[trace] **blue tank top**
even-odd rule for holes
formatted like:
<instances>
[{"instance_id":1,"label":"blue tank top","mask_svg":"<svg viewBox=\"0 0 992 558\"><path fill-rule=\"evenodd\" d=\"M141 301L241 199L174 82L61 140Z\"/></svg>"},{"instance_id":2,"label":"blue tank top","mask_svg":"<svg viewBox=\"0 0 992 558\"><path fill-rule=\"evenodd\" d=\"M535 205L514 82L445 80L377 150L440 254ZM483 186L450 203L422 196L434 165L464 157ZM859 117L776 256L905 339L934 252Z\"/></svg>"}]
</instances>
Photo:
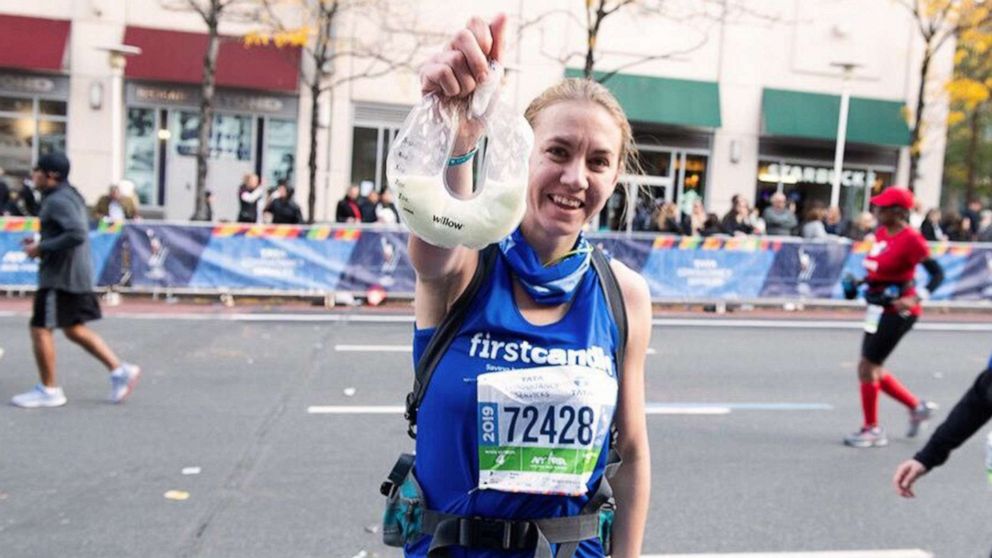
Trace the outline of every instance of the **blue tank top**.
<instances>
[{"instance_id":1,"label":"blue tank top","mask_svg":"<svg viewBox=\"0 0 992 558\"><path fill-rule=\"evenodd\" d=\"M415 473L430 509L450 514L510 519L536 519L577 515L596 490L605 468L609 446L609 435L587 486L588 494L576 497L477 490L479 476L476 379L479 374L493 371L546 366L547 350L555 348L569 350L570 354L584 353L607 363L608 372L616 382L614 356L619 334L594 268L590 267L577 288L574 301L563 318L556 323L540 326L531 324L523 317L514 299L510 268L502 257L497 257L489 281L480 288L461 328L437 366L419 410ZM525 558L533 556L533 552L518 553L453 547L449 555L453 558ZM414 364L418 361L434 332L434 327L415 331L413 347ZM598 538L581 542L575 556L582 558L603 557L603 549ZM404 549L407 557L425 557L430 543L429 536Z\"/></svg>"}]
</instances>

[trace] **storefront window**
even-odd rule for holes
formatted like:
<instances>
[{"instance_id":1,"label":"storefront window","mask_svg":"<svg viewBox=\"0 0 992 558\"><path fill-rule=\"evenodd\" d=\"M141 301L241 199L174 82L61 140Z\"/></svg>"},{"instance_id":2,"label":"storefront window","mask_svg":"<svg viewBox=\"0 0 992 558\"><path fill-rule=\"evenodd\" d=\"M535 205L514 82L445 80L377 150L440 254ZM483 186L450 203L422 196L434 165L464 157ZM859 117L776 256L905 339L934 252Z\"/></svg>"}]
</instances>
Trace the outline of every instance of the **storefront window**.
<instances>
[{"instance_id":1,"label":"storefront window","mask_svg":"<svg viewBox=\"0 0 992 558\"><path fill-rule=\"evenodd\" d=\"M704 155L700 155L686 154L685 158L684 173L681 173L679 178L682 182L680 204L683 208L690 209L692 204L695 200L705 200L707 170L708 160L708 156ZM677 161L677 166L681 167L681 161Z\"/></svg>"},{"instance_id":2,"label":"storefront window","mask_svg":"<svg viewBox=\"0 0 992 558\"><path fill-rule=\"evenodd\" d=\"M369 180L374 182L376 174L378 151L378 130L373 128L355 127L353 131L351 177L351 184L359 184L363 181Z\"/></svg>"},{"instance_id":3,"label":"storefront window","mask_svg":"<svg viewBox=\"0 0 992 558\"><path fill-rule=\"evenodd\" d=\"M371 183L376 190L381 190L386 184L385 165L390 143L398 131L398 127L386 126L355 126L353 130L351 184L361 185L364 181Z\"/></svg>"},{"instance_id":4,"label":"storefront window","mask_svg":"<svg viewBox=\"0 0 992 558\"><path fill-rule=\"evenodd\" d=\"M649 176L662 176L666 177L671 175L672 159L672 153L669 151L653 151L645 149L641 149L638 153L638 160L644 175Z\"/></svg>"},{"instance_id":5,"label":"storefront window","mask_svg":"<svg viewBox=\"0 0 992 558\"><path fill-rule=\"evenodd\" d=\"M40 120L38 128L38 134L39 154L43 154L55 151L65 152L66 148L66 126L65 122L52 121L48 120Z\"/></svg>"},{"instance_id":6,"label":"storefront window","mask_svg":"<svg viewBox=\"0 0 992 558\"><path fill-rule=\"evenodd\" d=\"M129 108L127 112L127 119L125 149L125 177L134 183L136 192L141 204L150 205L160 205L162 201L157 199L156 176L156 162L157 130L156 113L155 109L139 108Z\"/></svg>"},{"instance_id":7,"label":"storefront window","mask_svg":"<svg viewBox=\"0 0 992 558\"><path fill-rule=\"evenodd\" d=\"M61 101L45 100L39 100L39 112L44 115L65 116L67 104Z\"/></svg>"},{"instance_id":8,"label":"storefront window","mask_svg":"<svg viewBox=\"0 0 992 558\"><path fill-rule=\"evenodd\" d=\"M267 184L274 185L284 180L292 187L295 167L297 125L294 121L274 119L269 119L266 123L266 138L263 175Z\"/></svg>"},{"instance_id":9,"label":"storefront window","mask_svg":"<svg viewBox=\"0 0 992 558\"><path fill-rule=\"evenodd\" d=\"M9 176L23 179L29 177L33 162L40 155L56 150L66 151L66 102L25 97L0 97L0 165Z\"/></svg>"},{"instance_id":10,"label":"storefront window","mask_svg":"<svg viewBox=\"0 0 992 558\"><path fill-rule=\"evenodd\" d=\"M210 138L210 159L234 159L242 161L252 160L252 117L243 115L215 114ZM178 111L174 113L172 131L176 153L183 156L195 157L198 144L199 113L188 111Z\"/></svg>"},{"instance_id":11,"label":"storefront window","mask_svg":"<svg viewBox=\"0 0 992 558\"><path fill-rule=\"evenodd\" d=\"M0 112L15 113L31 116L33 115L33 100L29 98L22 98L0 97Z\"/></svg>"},{"instance_id":12,"label":"storefront window","mask_svg":"<svg viewBox=\"0 0 992 558\"><path fill-rule=\"evenodd\" d=\"M32 159L32 145L34 134L34 122L29 118L22 118L0 117L0 164L8 174L15 174L25 178L30 174Z\"/></svg>"},{"instance_id":13,"label":"storefront window","mask_svg":"<svg viewBox=\"0 0 992 558\"><path fill-rule=\"evenodd\" d=\"M762 210L769 205L771 195L780 190L795 204L797 215L801 220L806 211L814 205L829 206L834 173L832 167L824 164L778 161L759 161L756 195L756 206ZM840 177L839 205L844 219L850 219L867 209L867 199L872 191L890 183L894 171L890 168L864 167L857 168L845 167Z\"/></svg>"}]
</instances>

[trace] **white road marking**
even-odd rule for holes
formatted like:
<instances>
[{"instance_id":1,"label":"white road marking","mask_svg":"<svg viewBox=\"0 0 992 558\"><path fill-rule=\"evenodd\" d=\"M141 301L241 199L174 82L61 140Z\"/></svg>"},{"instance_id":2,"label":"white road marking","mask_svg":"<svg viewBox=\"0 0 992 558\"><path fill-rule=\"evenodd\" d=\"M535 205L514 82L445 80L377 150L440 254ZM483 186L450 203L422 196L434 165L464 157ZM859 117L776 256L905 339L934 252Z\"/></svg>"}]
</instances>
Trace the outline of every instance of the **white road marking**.
<instances>
[{"instance_id":1,"label":"white road marking","mask_svg":"<svg viewBox=\"0 0 992 558\"><path fill-rule=\"evenodd\" d=\"M797 411L832 410L832 406L826 404L812 403L647 403L645 409L646 415L724 415L729 414L733 411ZM405 411L404 406L392 405L369 406L353 405L314 405L307 408L308 414L399 414Z\"/></svg>"},{"instance_id":2,"label":"white road marking","mask_svg":"<svg viewBox=\"0 0 992 558\"><path fill-rule=\"evenodd\" d=\"M372 345L350 344L339 344L334 346L334 350L338 352L412 352L412 345ZM648 347L647 352L648 355L658 354L656 349Z\"/></svg>"},{"instance_id":3,"label":"white road marking","mask_svg":"<svg viewBox=\"0 0 992 558\"><path fill-rule=\"evenodd\" d=\"M361 345L339 344L334 346L334 350L340 352L412 352L412 345Z\"/></svg>"},{"instance_id":4,"label":"white road marking","mask_svg":"<svg viewBox=\"0 0 992 558\"><path fill-rule=\"evenodd\" d=\"M402 414L406 409L402 406L309 406L306 411L310 414Z\"/></svg>"},{"instance_id":5,"label":"white road marking","mask_svg":"<svg viewBox=\"0 0 992 558\"><path fill-rule=\"evenodd\" d=\"M933 558L933 554L920 549L892 549L890 550L870 550L836 551L786 552L752 553L717 553L695 554L663 554L641 555L641 558Z\"/></svg>"},{"instance_id":6,"label":"white road marking","mask_svg":"<svg viewBox=\"0 0 992 558\"><path fill-rule=\"evenodd\" d=\"M712 406L680 406L658 405L652 405L645 408L645 415L723 415L731 413L731 409L726 407Z\"/></svg>"},{"instance_id":7,"label":"white road marking","mask_svg":"<svg viewBox=\"0 0 992 558\"><path fill-rule=\"evenodd\" d=\"M854 321L840 320L789 320L767 319L702 319L657 318L652 320L653 325L665 327L733 328L799 329L862 329L864 324L863 320ZM962 323L928 322L919 322L914 326L914 330L931 331L970 332L992 332L992 323Z\"/></svg>"}]
</instances>

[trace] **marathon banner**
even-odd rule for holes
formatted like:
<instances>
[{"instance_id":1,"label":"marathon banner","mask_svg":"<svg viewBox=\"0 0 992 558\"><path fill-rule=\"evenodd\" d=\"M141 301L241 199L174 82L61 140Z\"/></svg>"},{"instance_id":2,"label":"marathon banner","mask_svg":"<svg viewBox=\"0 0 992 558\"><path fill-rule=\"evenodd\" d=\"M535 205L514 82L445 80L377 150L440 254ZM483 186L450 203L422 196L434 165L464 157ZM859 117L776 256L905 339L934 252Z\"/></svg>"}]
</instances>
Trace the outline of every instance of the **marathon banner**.
<instances>
[{"instance_id":1,"label":"marathon banner","mask_svg":"<svg viewBox=\"0 0 992 558\"><path fill-rule=\"evenodd\" d=\"M180 224L157 222L139 222L124 224L96 224L89 235L96 285L147 292L172 289L211 293L248 291L295 294L343 292L364 293L375 286L390 296L408 298L414 293L415 276L407 251L408 233L401 228L232 224ZM811 242L781 237L690 237L602 232L589 234L589 240L645 277L654 301L794 299L842 299L840 281L845 274L864 276L863 261L873 244L843 240ZM932 296L933 300L956 301L992 300L992 244L933 243L930 254L944 267L945 281ZM0 288L31 289L36 285L38 263L22 251L23 240L33 238L39 229L36 218L0 218ZM918 268L917 284L927 284L926 271Z\"/></svg>"}]
</instances>

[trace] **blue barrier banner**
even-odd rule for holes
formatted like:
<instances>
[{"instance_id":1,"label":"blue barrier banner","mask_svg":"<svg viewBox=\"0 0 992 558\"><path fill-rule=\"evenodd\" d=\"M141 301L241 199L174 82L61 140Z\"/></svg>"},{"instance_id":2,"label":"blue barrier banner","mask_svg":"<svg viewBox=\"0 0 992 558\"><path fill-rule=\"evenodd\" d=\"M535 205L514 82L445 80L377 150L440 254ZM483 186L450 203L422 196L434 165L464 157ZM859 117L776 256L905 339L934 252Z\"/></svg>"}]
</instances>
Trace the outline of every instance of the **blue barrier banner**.
<instances>
[{"instance_id":1,"label":"blue barrier banner","mask_svg":"<svg viewBox=\"0 0 992 558\"><path fill-rule=\"evenodd\" d=\"M955 300L992 300L992 247L973 250L964 264L958 277L951 297Z\"/></svg>"},{"instance_id":2,"label":"blue barrier banner","mask_svg":"<svg viewBox=\"0 0 992 558\"><path fill-rule=\"evenodd\" d=\"M188 286L199 288L248 288L305 291L327 291L337 289L340 277L345 271L362 232L356 229L341 229L333 232L327 227L320 227L310 230L295 226L237 225L222 225L206 231L206 244L199 255L199 262L188 281Z\"/></svg>"},{"instance_id":3,"label":"blue barrier banner","mask_svg":"<svg viewBox=\"0 0 992 558\"><path fill-rule=\"evenodd\" d=\"M723 239L711 237L705 239L689 237L678 239L671 237L658 237L640 273L647 280L652 298L670 299L707 298L739 299L756 298L761 291L765 278L782 243L771 243L757 239Z\"/></svg>"},{"instance_id":4,"label":"blue barrier banner","mask_svg":"<svg viewBox=\"0 0 992 558\"><path fill-rule=\"evenodd\" d=\"M850 250L850 245L834 242L827 243L795 243L783 244L769 270L760 294L761 297L784 298L804 297L809 298L831 298L833 288L841 278L841 272Z\"/></svg>"},{"instance_id":5,"label":"blue barrier banner","mask_svg":"<svg viewBox=\"0 0 992 558\"><path fill-rule=\"evenodd\" d=\"M654 248L655 237L632 236L634 237L609 236L598 234L590 234L589 241L613 257L619 260L632 269L638 271L643 269Z\"/></svg>"},{"instance_id":6,"label":"blue barrier banner","mask_svg":"<svg viewBox=\"0 0 992 558\"><path fill-rule=\"evenodd\" d=\"M126 224L98 224L89 232L97 285L137 288L192 288L207 291L249 289L294 292L366 291L377 286L392 296L412 296L416 279L407 250L408 232L395 228L229 224L205 225L139 222ZM842 298L840 281L845 273L864 277L863 261L873 243L848 241L804 242L798 239L749 237L687 237L599 232L590 234L589 239L645 278L655 300L794 298ZM932 296L934 300L992 300L992 244L931 243L931 254L945 269L945 282ZM31 288L36 285L38 262L25 256L20 243L37 232L37 218L0 218L0 286ZM925 284L929 279L922 265L917 271L917 284Z\"/></svg>"},{"instance_id":7,"label":"blue barrier banner","mask_svg":"<svg viewBox=\"0 0 992 558\"><path fill-rule=\"evenodd\" d=\"M138 223L126 226L124 235L127 246L128 261L124 265L125 285L136 287L186 287L190 285L193 274L203 262L205 247L210 239L212 228L202 226L187 226Z\"/></svg>"},{"instance_id":8,"label":"blue barrier banner","mask_svg":"<svg viewBox=\"0 0 992 558\"><path fill-rule=\"evenodd\" d=\"M361 234L352 251L345 271L342 275L337 288L343 291L364 291L373 286L381 287L388 293L413 293L415 285L415 273L407 251L408 234L401 230L364 230Z\"/></svg>"},{"instance_id":9,"label":"blue barrier banner","mask_svg":"<svg viewBox=\"0 0 992 558\"><path fill-rule=\"evenodd\" d=\"M23 249L23 242L38 233L38 222L37 218L0 217L0 285L33 287L37 284L38 260L28 258ZM94 274L94 282L99 285L105 263L109 254L116 249L122 225L101 224L89 232L89 237Z\"/></svg>"},{"instance_id":10,"label":"blue barrier banner","mask_svg":"<svg viewBox=\"0 0 992 558\"><path fill-rule=\"evenodd\" d=\"M27 257L22 248L22 243L25 238L31 236L32 232L12 231L0 231L0 285L16 285L33 286L37 283L38 261Z\"/></svg>"}]
</instances>

